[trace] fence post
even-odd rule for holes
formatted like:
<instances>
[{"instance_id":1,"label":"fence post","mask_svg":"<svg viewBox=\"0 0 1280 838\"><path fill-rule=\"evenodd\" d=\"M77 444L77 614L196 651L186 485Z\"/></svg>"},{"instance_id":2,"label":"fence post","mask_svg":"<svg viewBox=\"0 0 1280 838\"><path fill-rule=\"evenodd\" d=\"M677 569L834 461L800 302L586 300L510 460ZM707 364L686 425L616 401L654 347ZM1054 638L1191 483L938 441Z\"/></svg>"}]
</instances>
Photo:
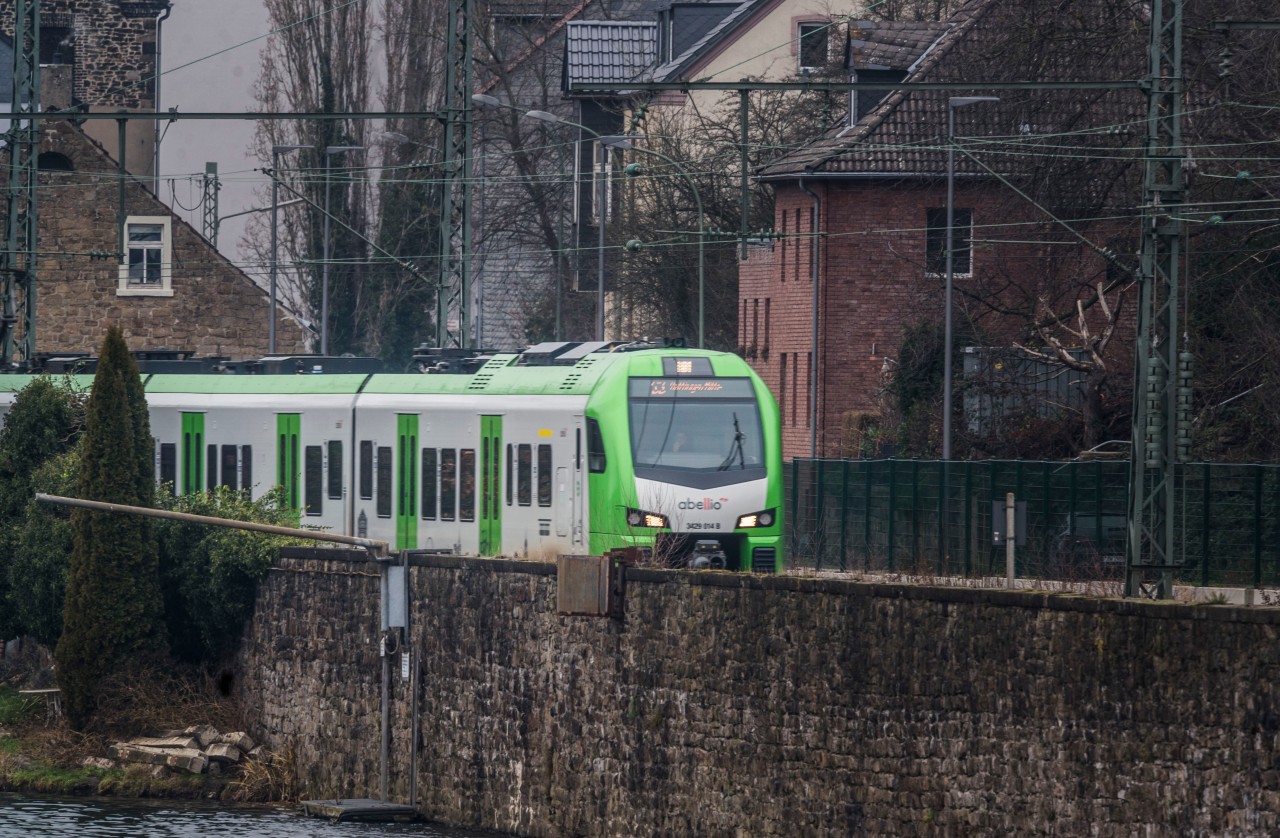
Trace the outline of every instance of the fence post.
<instances>
[{"instance_id":1,"label":"fence post","mask_svg":"<svg viewBox=\"0 0 1280 838\"><path fill-rule=\"evenodd\" d=\"M841 510L839 544L838 562L839 568L842 572L846 570L846 542L848 507L848 493L849 461L846 457L842 462L841 497Z\"/></svg>"},{"instance_id":2,"label":"fence post","mask_svg":"<svg viewBox=\"0 0 1280 838\"><path fill-rule=\"evenodd\" d=\"M870 462L863 463L864 483L863 529L864 566L864 570L870 570L871 539L872 501L873 482L872 477L873 468Z\"/></svg>"},{"instance_id":3,"label":"fence post","mask_svg":"<svg viewBox=\"0 0 1280 838\"><path fill-rule=\"evenodd\" d=\"M912 489L911 502L911 557L913 569L918 570L920 565L919 540L920 521L919 517L919 466L921 462L917 459L913 459L911 470Z\"/></svg>"},{"instance_id":4,"label":"fence post","mask_svg":"<svg viewBox=\"0 0 1280 838\"><path fill-rule=\"evenodd\" d=\"M964 572L966 577L970 576L972 571L972 522L973 464L971 460L966 460L965 465L965 502L963 507L964 521Z\"/></svg>"},{"instance_id":5,"label":"fence post","mask_svg":"<svg viewBox=\"0 0 1280 838\"><path fill-rule=\"evenodd\" d=\"M889 478L887 540L887 568L891 572L894 568L896 505L896 459L889 459Z\"/></svg>"},{"instance_id":6,"label":"fence post","mask_svg":"<svg viewBox=\"0 0 1280 838\"><path fill-rule=\"evenodd\" d=\"M948 464L946 460L939 460L938 465L938 484L936 542L937 547L936 574L939 576L943 575L944 560L948 553L948 530L949 522L946 514L948 510L947 497L947 482Z\"/></svg>"},{"instance_id":7,"label":"fence post","mask_svg":"<svg viewBox=\"0 0 1280 838\"><path fill-rule=\"evenodd\" d=\"M827 542L827 535L825 527L825 469L826 459L817 459L814 464L816 468L813 475L814 481L814 524L813 528L814 536L813 545L815 564L815 570L820 570L824 551L823 547Z\"/></svg>"},{"instance_id":8,"label":"fence post","mask_svg":"<svg viewBox=\"0 0 1280 838\"><path fill-rule=\"evenodd\" d=\"M1014 585L1015 567L1016 519L1016 510L1015 493L1008 492L1005 499L1005 549L1006 571L1006 586L1011 589Z\"/></svg>"},{"instance_id":9,"label":"fence post","mask_svg":"<svg viewBox=\"0 0 1280 838\"><path fill-rule=\"evenodd\" d=\"M800 490L799 469L799 458L792 458L791 465L791 510L789 519L792 535L792 553L796 552L800 542L800 523L798 515Z\"/></svg>"},{"instance_id":10,"label":"fence post","mask_svg":"<svg viewBox=\"0 0 1280 838\"><path fill-rule=\"evenodd\" d=\"M1261 587L1262 571L1262 472L1260 467L1254 465L1254 516L1253 539L1254 564L1253 587Z\"/></svg>"},{"instance_id":11,"label":"fence post","mask_svg":"<svg viewBox=\"0 0 1280 838\"><path fill-rule=\"evenodd\" d=\"M1209 581L1210 527L1211 515L1211 475L1210 466L1207 461L1203 466L1202 491L1201 586L1208 587Z\"/></svg>"}]
</instances>

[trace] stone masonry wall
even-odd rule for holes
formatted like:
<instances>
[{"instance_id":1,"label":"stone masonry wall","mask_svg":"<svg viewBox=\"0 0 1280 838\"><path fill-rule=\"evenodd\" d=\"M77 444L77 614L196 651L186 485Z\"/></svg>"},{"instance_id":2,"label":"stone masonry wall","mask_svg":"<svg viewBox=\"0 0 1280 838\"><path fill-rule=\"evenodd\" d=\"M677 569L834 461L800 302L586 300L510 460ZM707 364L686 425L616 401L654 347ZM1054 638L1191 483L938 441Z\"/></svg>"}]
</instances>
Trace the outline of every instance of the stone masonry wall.
<instances>
[{"instance_id":1,"label":"stone masonry wall","mask_svg":"<svg viewBox=\"0 0 1280 838\"><path fill-rule=\"evenodd\" d=\"M1280 830L1279 610L1106 600L1038 593L861 583L842 580L630 569L623 621L557 616L553 564L450 558L431 558L410 568L413 639L422 661L417 805L428 818L528 835L1005 835L1267 835ZM377 796L379 727L378 584L373 563L287 559L267 578L241 654L240 696L268 742L293 747L308 797ZM390 799L407 800L410 708L395 659Z\"/></svg>"},{"instance_id":2,"label":"stone masonry wall","mask_svg":"<svg viewBox=\"0 0 1280 838\"><path fill-rule=\"evenodd\" d=\"M37 276L37 351L44 353L97 353L109 323L122 326L130 349L184 349L203 356L219 355L236 359L261 357L267 352L269 299L266 292L220 254L202 235L176 216L137 180L128 181L125 191L126 214L133 216L169 216L172 230L172 297L118 295L119 260L100 256L118 252L119 177L116 164L103 149L71 124L49 121L42 126L41 152L62 154L72 162L75 171L41 171L39 183L39 260ZM277 314L277 350L284 354L306 351L306 335L298 323L283 314Z\"/></svg>"},{"instance_id":3,"label":"stone masonry wall","mask_svg":"<svg viewBox=\"0 0 1280 838\"><path fill-rule=\"evenodd\" d=\"M74 56L74 97L95 108L144 109L154 107L154 92L156 21L165 8L162 0L40 0L41 28L56 27L68 29L69 46ZM14 0L0 0L0 31L12 40L14 25ZM42 63L51 64L55 56L41 54Z\"/></svg>"}]
</instances>

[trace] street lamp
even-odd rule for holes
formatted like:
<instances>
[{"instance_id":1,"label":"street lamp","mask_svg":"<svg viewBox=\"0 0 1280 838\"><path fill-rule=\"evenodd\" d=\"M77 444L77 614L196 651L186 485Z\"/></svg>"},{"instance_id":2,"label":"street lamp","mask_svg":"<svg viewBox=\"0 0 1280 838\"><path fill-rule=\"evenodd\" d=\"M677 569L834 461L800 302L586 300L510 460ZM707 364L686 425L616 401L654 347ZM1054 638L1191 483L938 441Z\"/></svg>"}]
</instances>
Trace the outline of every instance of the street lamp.
<instances>
[{"instance_id":1,"label":"street lamp","mask_svg":"<svg viewBox=\"0 0 1280 838\"><path fill-rule=\"evenodd\" d=\"M276 325L278 305L277 298L278 252L278 213L279 155L293 151L314 149L312 145L292 144L294 145L273 145L272 150L271 255L271 265L269 285L269 309L268 354L276 354Z\"/></svg>"},{"instance_id":2,"label":"street lamp","mask_svg":"<svg viewBox=\"0 0 1280 838\"><path fill-rule=\"evenodd\" d=\"M952 402L953 384L952 380L953 354L952 340L954 252L954 212L955 174L954 167L955 111L959 108L975 104L999 101L999 97L987 96L949 97L948 105L947 193L946 206L944 350L943 447L943 484L940 488L943 498L942 542L939 546L938 564L940 569L946 552L948 536L950 463L952 458ZM972 241L970 251L972 261Z\"/></svg>"},{"instance_id":3,"label":"street lamp","mask_svg":"<svg viewBox=\"0 0 1280 838\"><path fill-rule=\"evenodd\" d=\"M328 356L328 313L330 246L330 207L332 155L345 152L363 150L363 146L347 145L345 146L326 146L323 151L325 156L325 189L323 231L322 292L321 309L321 356Z\"/></svg>"},{"instance_id":4,"label":"street lamp","mask_svg":"<svg viewBox=\"0 0 1280 838\"><path fill-rule=\"evenodd\" d=\"M555 114L540 110L525 111L524 116L548 123L565 125L578 128L589 133L596 138L600 152L596 194L596 207L598 220L597 312L596 341L604 341L605 305L605 230L607 206L606 182L608 159L608 147L604 140L622 138L606 138L584 125L564 119Z\"/></svg>"},{"instance_id":5,"label":"street lamp","mask_svg":"<svg viewBox=\"0 0 1280 838\"><path fill-rule=\"evenodd\" d=\"M948 139L945 262L945 295L944 338L945 343L944 366L943 443L943 461L952 460L952 312L954 258L954 208L955 186L954 156L955 110L961 107L982 103L999 101L999 97L987 96L950 97L948 101Z\"/></svg>"},{"instance_id":6,"label":"street lamp","mask_svg":"<svg viewBox=\"0 0 1280 838\"><path fill-rule=\"evenodd\" d=\"M698 348L704 348L705 273L704 266L705 237L703 203L697 186L685 168L674 159L663 153L650 149L633 145L629 140L638 137L607 137L601 139L602 145L648 154L667 162L687 181L694 195L697 208L698 222ZM639 174L632 171L628 168L628 174Z\"/></svg>"}]
</instances>

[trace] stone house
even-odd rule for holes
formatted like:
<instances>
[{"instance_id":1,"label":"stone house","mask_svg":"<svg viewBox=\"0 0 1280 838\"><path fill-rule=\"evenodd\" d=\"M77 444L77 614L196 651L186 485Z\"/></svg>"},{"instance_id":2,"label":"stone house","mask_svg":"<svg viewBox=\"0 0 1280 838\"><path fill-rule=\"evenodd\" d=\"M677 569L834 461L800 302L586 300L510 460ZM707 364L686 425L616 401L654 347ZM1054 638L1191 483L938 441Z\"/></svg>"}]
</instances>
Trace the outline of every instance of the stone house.
<instances>
[{"instance_id":1,"label":"stone house","mask_svg":"<svg viewBox=\"0 0 1280 838\"><path fill-rule=\"evenodd\" d=\"M269 301L266 293L158 199L146 178L153 166L155 121L128 119L124 148L126 170L121 172L118 119L51 120L39 122L35 355L90 354L97 352L108 324L120 324L132 350L166 350L239 359L263 356L268 349ZM46 0L41 7L41 110L148 113L154 109L158 28L170 4L165 0ZM277 312L277 353L305 353L309 335L293 317ZM13 2L0 1L0 67L13 67ZM11 100L11 78L0 80L0 95Z\"/></svg>"},{"instance_id":2,"label":"stone house","mask_svg":"<svg viewBox=\"0 0 1280 838\"><path fill-rule=\"evenodd\" d=\"M1141 125L1144 103L1135 90L1054 91L1012 88L1005 90L867 90L853 94L849 122L756 173L775 190L775 238L753 244L740 266L738 329L743 352L777 395L781 407L785 456L859 456L879 453L870 442L878 426L906 423L886 389L895 376L911 385L940 387L946 295L948 150L953 163L952 315L955 369L962 370L963 346L1026 346L1072 389L1080 387L1079 404L1100 410L1101 400L1128 396L1134 317L1132 259L1137 240L1136 220L1109 220L1107 209L1134 198L1139 173L1131 155L1101 156L1133 139L1130 131L1107 127ZM1136 78L1141 75L1142 50L1118 37L1087 62L1072 53L1072 25L1106 29L1106 19L1070 20L1048 8L1006 10L993 0L972 0L942 24L864 23L850 27L845 66L852 80L965 82L1034 79ZM920 417L920 449L937 451L941 409L931 399ZM954 424L961 439L956 455L968 455L979 442L968 438L957 398ZM1088 370L1071 369L1060 358L1080 350L1094 362ZM1083 156L1061 150L1089 147L1093 162L1082 165Z\"/></svg>"}]
</instances>

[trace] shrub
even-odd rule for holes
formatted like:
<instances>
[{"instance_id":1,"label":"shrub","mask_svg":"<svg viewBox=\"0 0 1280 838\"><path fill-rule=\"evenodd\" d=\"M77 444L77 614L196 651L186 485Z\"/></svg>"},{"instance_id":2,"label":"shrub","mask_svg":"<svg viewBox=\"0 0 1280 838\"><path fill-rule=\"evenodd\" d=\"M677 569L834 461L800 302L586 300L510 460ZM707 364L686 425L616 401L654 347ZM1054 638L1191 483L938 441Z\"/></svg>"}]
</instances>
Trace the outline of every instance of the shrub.
<instances>
[{"instance_id":1,"label":"shrub","mask_svg":"<svg viewBox=\"0 0 1280 838\"><path fill-rule=\"evenodd\" d=\"M165 520L157 525L162 583L165 596L165 612L172 653L179 659L191 663L214 663L235 648L254 606L258 582L267 574L281 546L295 541L285 537L214 526ZM245 493L219 487L209 492L175 497L161 495L163 507L193 514L288 526L294 525L278 489L253 502Z\"/></svg>"}]
</instances>

